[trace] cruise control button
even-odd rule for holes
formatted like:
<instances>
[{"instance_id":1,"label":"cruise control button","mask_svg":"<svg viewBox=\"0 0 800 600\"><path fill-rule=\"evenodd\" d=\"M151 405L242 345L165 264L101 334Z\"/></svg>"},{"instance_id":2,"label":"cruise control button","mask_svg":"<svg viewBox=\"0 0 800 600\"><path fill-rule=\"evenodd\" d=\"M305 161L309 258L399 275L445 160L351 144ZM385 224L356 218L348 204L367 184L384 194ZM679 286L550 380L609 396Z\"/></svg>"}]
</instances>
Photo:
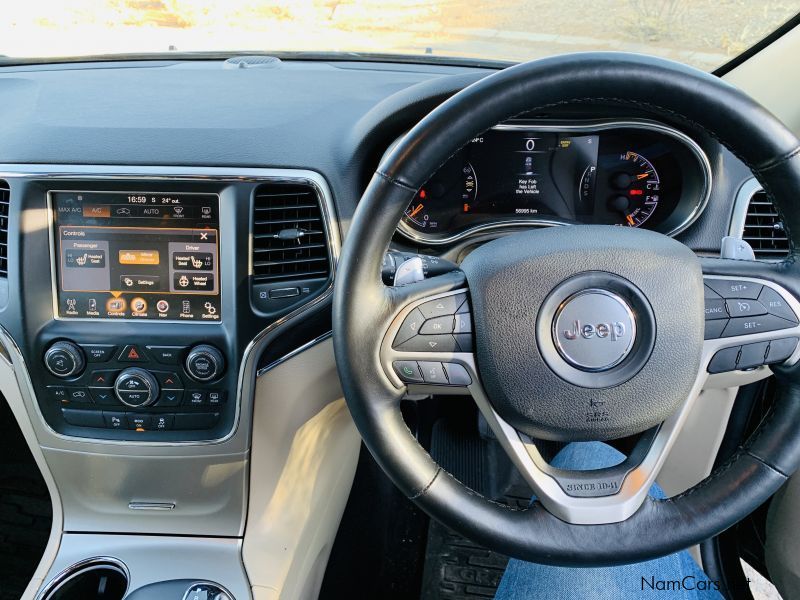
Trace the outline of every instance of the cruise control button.
<instances>
[{"instance_id":1,"label":"cruise control button","mask_svg":"<svg viewBox=\"0 0 800 600\"><path fill-rule=\"evenodd\" d=\"M103 405L117 405L118 403L116 398L113 392L113 388L103 387L90 387L89 390L90 395L95 403Z\"/></svg>"},{"instance_id":2,"label":"cruise control button","mask_svg":"<svg viewBox=\"0 0 800 600\"><path fill-rule=\"evenodd\" d=\"M394 339L393 346L397 346L417 335L425 319L421 312L417 309L414 309L404 320Z\"/></svg>"},{"instance_id":3,"label":"cruise control button","mask_svg":"<svg viewBox=\"0 0 800 600\"><path fill-rule=\"evenodd\" d=\"M770 341L770 342L765 362L767 364L771 364L785 361L787 359L793 354L798 344L798 338L792 337Z\"/></svg>"},{"instance_id":4,"label":"cruise control button","mask_svg":"<svg viewBox=\"0 0 800 600\"><path fill-rule=\"evenodd\" d=\"M716 298L705 299L705 320L711 320L727 318L728 316L725 305L725 300L718 297Z\"/></svg>"},{"instance_id":5,"label":"cruise control button","mask_svg":"<svg viewBox=\"0 0 800 600\"><path fill-rule=\"evenodd\" d=\"M448 296L422 304L418 308L426 319L430 319L442 316L455 314L466 298L466 294L459 294Z\"/></svg>"},{"instance_id":6,"label":"cruise control button","mask_svg":"<svg viewBox=\"0 0 800 600\"><path fill-rule=\"evenodd\" d=\"M394 361L393 366L400 379L405 382L412 383L422 382L423 380L416 361Z\"/></svg>"},{"instance_id":7,"label":"cruise control button","mask_svg":"<svg viewBox=\"0 0 800 600\"><path fill-rule=\"evenodd\" d=\"M459 350L453 335L429 335L427 336L416 336L399 345L396 350L411 352L442 352L451 353Z\"/></svg>"},{"instance_id":8,"label":"cruise control button","mask_svg":"<svg viewBox=\"0 0 800 600\"><path fill-rule=\"evenodd\" d=\"M724 329L727 324L727 320L705 320L704 337L705 340L720 338Z\"/></svg>"},{"instance_id":9,"label":"cruise control button","mask_svg":"<svg viewBox=\"0 0 800 600\"><path fill-rule=\"evenodd\" d=\"M738 347L728 348L718 351L711 360L707 369L710 374L718 373L736 370L737 365L737 361L741 347L737 346Z\"/></svg>"},{"instance_id":10,"label":"cruise control button","mask_svg":"<svg viewBox=\"0 0 800 600\"><path fill-rule=\"evenodd\" d=\"M762 316L752 317L742 317L730 319L723 332L722 337L729 337L752 334L790 328L796 324L776 316L767 314Z\"/></svg>"},{"instance_id":11,"label":"cruise control button","mask_svg":"<svg viewBox=\"0 0 800 600\"><path fill-rule=\"evenodd\" d=\"M730 299L725 301L729 313L731 317L756 316L766 314L767 310L761 303L756 300L742 299Z\"/></svg>"},{"instance_id":12,"label":"cruise control button","mask_svg":"<svg viewBox=\"0 0 800 600\"><path fill-rule=\"evenodd\" d=\"M84 350L88 362L107 362L112 357L116 347L115 345L95 344L80 344L81 348Z\"/></svg>"},{"instance_id":13,"label":"cruise control button","mask_svg":"<svg viewBox=\"0 0 800 600\"><path fill-rule=\"evenodd\" d=\"M452 333L454 325L454 319L452 315L446 315L448 316L438 317L426 320L420 329L420 334L425 335L432 335Z\"/></svg>"},{"instance_id":14,"label":"cruise control button","mask_svg":"<svg viewBox=\"0 0 800 600\"><path fill-rule=\"evenodd\" d=\"M762 285L746 281L723 279L705 279L705 284L718 294L724 298L734 298L757 299L763 287Z\"/></svg>"},{"instance_id":15,"label":"cruise control button","mask_svg":"<svg viewBox=\"0 0 800 600\"><path fill-rule=\"evenodd\" d=\"M419 366L425 383L436 384L447 384L448 380L443 369L442 363L436 362L419 361Z\"/></svg>"},{"instance_id":16,"label":"cruise control button","mask_svg":"<svg viewBox=\"0 0 800 600\"><path fill-rule=\"evenodd\" d=\"M770 342L759 342L742 346L741 351L737 365L737 369L747 369L757 367L763 365L768 348Z\"/></svg>"},{"instance_id":17,"label":"cruise control button","mask_svg":"<svg viewBox=\"0 0 800 600\"><path fill-rule=\"evenodd\" d=\"M453 363L443 363L444 368L450 385L459 386L466 386L471 385L472 381L466 369L462 365Z\"/></svg>"},{"instance_id":18,"label":"cruise control button","mask_svg":"<svg viewBox=\"0 0 800 600\"><path fill-rule=\"evenodd\" d=\"M769 313L789 320L798 324L798 318L792 309L788 305L784 299L777 291L765 286L758 298L759 302L764 306Z\"/></svg>"}]
</instances>

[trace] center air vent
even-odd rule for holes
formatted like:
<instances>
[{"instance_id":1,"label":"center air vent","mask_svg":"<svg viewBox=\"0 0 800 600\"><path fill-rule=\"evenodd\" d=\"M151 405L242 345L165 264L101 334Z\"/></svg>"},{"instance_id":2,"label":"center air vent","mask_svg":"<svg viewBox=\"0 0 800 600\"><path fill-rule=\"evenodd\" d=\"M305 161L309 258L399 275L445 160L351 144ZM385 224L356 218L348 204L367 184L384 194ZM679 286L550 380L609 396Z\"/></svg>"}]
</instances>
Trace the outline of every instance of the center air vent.
<instances>
[{"instance_id":1,"label":"center air vent","mask_svg":"<svg viewBox=\"0 0 800 600\"><path fill-rule=\"evenodd\" d=\"M789 253L789 240L783 224L774 205L763 191L757 191L750 200L744 224L742 239L749 243L758 259L777 260L785 258Z\"/></svg>"},{"instance_id":2,"label":"center air vent","mask_svg":"<svg viewBox=\"0 0 800 600\"><path fill-rule=\"evenodd\" d=\"M8 184L4 181L0 181L0 278L7 278L8 272L8 238L10 199L10 190Z\"/></svg>"},{"instance_id":3,"label":"center air vent","mask_svg":"<svg viewBox=\"0 0 800 600\"><path fill-rule=\"evenodd\" d=\"M252 269L253 277L253 301L261 311L270 312L308 298L326 286L331 274L331 262L328 239L319 196L315 187L304 183L281 184L264 184L255 191L252 227L253 237Z\"/></svg>"}]
</instances>

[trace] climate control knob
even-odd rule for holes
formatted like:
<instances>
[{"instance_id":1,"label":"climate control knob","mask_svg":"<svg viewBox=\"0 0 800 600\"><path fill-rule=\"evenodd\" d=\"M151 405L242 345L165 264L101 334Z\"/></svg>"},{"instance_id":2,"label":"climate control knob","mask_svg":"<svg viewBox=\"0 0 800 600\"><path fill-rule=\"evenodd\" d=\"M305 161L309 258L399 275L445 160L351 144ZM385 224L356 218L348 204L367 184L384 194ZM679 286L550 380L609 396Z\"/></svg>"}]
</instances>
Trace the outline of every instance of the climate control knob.
<instances>
[{"instance_id":1,"label":"climate control knob","mask_svg":"<svg viewBox=\"0 0 800 600\"><path fill-rule=\"evenodd\" d=\"M47 369L55 376L61 378L66 378L79 375L83 371L85 364L85 358L82 349L74 343L66 341L60 341L53 344L46 352L44 356L44 363Z\"/></svg>"},{"instance_id":2,"label":"climate control knob","mask_svg":"<svg viewBox=\"0 0 800 600\"><path fill-rule=\"evenodd\" d=\"M159 392L159 387L156 378L148 371L144 369L136 367L132 367L121 372L117 378L114 385L114 392L120 402L130 407L145 407L151 405L157 400Z\"/></svg>"},{"instance_id":3,"label":"climate control knob","mask_svg":"<svg viewBox=\"0 0 800 600\"><path fill-rule=\"evenodd\" d=\"M225 364L224 358L221 352L211 345L203 344L193 347L186 358L185 367L190 376L197 381L204 382L214 380L222 374Z\"/></svg>"}]
</instances>

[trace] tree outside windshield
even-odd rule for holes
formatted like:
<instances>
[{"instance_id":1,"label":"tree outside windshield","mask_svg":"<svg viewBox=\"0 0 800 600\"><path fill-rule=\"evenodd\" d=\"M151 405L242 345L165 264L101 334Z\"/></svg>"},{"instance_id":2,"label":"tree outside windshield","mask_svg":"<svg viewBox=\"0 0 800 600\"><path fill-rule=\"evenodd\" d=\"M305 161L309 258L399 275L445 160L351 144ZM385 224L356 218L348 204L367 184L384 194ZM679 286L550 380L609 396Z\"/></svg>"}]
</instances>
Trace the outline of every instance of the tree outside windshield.
<instances>
[{"instance_id":1,"label":"tree outside windshield","mask_svg":"<svg viewBox=\"0 0 800 600\"><path fill-rule=\"evenodd\" d=\"M266 2L251 0L28 0L5 7L0 29L0 53L12 57L48 57L150 52L245 51L345 51L418 56L423 61L433 57L459 57L498 60L522 61L558 53L595 50L616 50L657 54L711 71L751 46L800 11L800 0L554 0L550 1L516 0L282 0Z\"/></svg>"}]
</instances>

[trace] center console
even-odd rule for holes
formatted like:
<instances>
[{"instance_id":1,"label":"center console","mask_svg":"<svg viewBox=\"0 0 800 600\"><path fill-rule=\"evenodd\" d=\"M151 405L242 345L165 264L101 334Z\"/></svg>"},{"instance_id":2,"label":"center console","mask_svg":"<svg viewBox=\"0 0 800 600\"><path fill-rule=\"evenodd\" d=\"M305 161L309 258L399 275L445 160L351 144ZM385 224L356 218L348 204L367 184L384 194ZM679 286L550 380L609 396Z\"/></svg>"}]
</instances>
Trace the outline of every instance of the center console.
<instances>
[{"instance_id":1,"label":"center console","mask_svg":"<svg viewBox=\"0 0 800 600\"><path fill-rule=\"evenodd\" d=\"M230 430L235 413L236 368L230 368L229 338L222 326L219 195L215 193L94 189L47 189L54 320L40 334L34 354L41 357L42 375L34 381L42 412L49 425L60 433L82 437L127 440L191 441L221 438Z\"/></svg>"}]
</instances>

